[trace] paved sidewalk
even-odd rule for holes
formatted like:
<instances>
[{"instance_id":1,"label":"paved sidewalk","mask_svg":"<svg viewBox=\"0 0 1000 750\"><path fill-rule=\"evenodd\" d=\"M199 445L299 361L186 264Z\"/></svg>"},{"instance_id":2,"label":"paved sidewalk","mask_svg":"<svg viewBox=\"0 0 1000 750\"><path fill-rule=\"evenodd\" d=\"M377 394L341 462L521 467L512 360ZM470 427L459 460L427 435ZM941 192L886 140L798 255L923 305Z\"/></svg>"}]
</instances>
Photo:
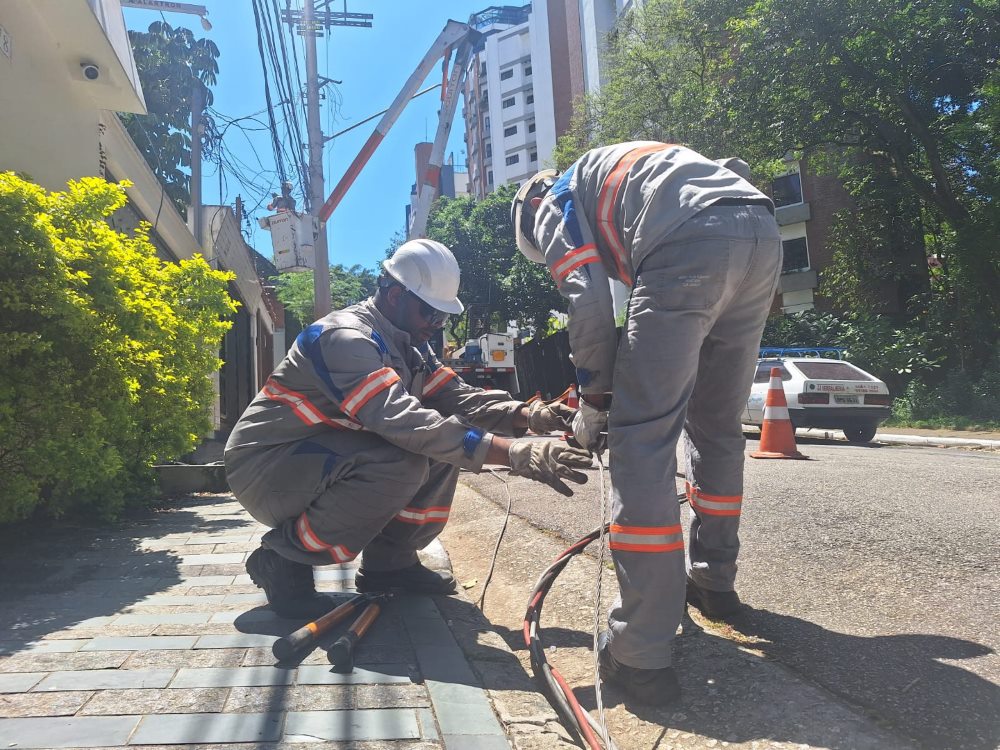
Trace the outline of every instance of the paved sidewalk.
<instances>
[{"instance_id":1,"label":"paved sidewalk","mask_svg":"<svg viewBox=\"0 0 1000 750\"><path fill-rule=\"evenodd\" d=\"M313 750L339 748L393 750L497 750L511 747L490 702L433 598L401 596L390 602L355 654L357 667L351 676L332 672L323 647L336 639L339 629L295 664L276 665L270 649L275 640L303 624L275 617L245 572L244 561L266 529L255 523L229 495L191 497L116 530L60 530L44 539L15 540L0 551L0 748L226 747L242 742L265 748L299 746ZM333 592L352 591L354 570L348 565L317 569L317 588ZM447 600L449 619L468 604Z\"/></svg>"}]
</instances>

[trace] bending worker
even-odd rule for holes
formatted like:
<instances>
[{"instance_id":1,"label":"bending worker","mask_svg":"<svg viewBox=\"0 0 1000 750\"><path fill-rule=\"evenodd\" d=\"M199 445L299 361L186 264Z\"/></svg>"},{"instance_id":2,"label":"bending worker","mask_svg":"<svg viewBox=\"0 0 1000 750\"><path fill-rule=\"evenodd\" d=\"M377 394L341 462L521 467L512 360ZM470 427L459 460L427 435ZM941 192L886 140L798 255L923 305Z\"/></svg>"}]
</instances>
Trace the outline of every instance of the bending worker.
<instances>
[{"instance_id":1,"label":"bending worker","mask_svg":"<svg viewBox=\"0 0 1000 750\"><path fill-rule=\"evenodd\" d=\"M597 451L607 442L614 495L609 543L621 592L609 615L609 630L601 635L599 660L602 679L616 683L639 702L668 703L681 693L672 665L671 644L687 600L712 619L733 615L741 605L734 589L743 480L744 442L740 423L751 385L762 331L781 269L781 244L771 201L748 182L749 168L738 158L716 163L685 147L652 142L631 142L590 150L561 175L545 170L522 185L511 207L518 247L529 260L546 263L569 308L568 332L582 400L573 425L574 436L586 448ZM689 559L686 566L675 479L677 440L684 434L688 494L692 511ZM618 343L609 278L631 287L624 330Z\"/></svg>"},{"instance_id":2,"label":"bending worker","mask_svg":"<svg viewBox=\"0 0 1000 750\"><path fill-rule=\"evenodd\" d=\"M467 385L451 369L442 366L427 343L433 334L464 307L458 299L459 268L449 249L433 240L405 242L384 265L375 297L324 317L306 328L239 420L224 451L227 477L238 500L256 520L272 528L246 562L252 581L264 590L270 605L280 616L312 618L332 609L333 601L315 591L312 566L349 562L364 552L355 583L361 592L400 589L413 593L451 593L455 585L452 575L432 571L419 563L416 552L438 536L448 518L460 467L478 472L485 463L511 466L511 473L545 483L566 496L573 494L564 481L583 483L587 476L577 469L591 466L590 454L554 441L511 440L500 435L523 435L527 427L540 434L567 428L574 411L560 404L528 406L500 390L487 391Z\"/></svg>"}]
</instances>

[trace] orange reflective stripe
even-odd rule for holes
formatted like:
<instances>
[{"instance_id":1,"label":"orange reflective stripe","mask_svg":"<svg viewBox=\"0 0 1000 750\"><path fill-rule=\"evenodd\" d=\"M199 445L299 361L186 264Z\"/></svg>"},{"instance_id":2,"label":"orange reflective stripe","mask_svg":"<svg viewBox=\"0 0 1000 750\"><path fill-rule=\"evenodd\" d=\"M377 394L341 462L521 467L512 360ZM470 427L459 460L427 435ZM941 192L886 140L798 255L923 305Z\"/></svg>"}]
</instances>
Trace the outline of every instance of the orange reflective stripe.
<instances>
[{"instance_id":1,"label":"orange reflective stripe","mask_svg":"<svg viewBox=\"0 0 1000 750\"><path fill-rule=\"evenodd\" d=\"M295 526L297 535L301 544L309 552L328 552L335 563L344 563L352 560L358 555L343 545L330 545L323 542L311 528L305 513L302 513L296 522Z\"/></svg>"},{"instance_id":2,"label":"orange reflective stripe","mask_svg":"<svg viewBox=\"0 0 1000 750\"><path fill-rule=\"evenodd\" d=\"M600 257L595 245L591 243L582 246L566 254L556 263L552 266L551 275L557 284L578 267L591 263L600 262Z\"/></svg>"},{"instance_id":3,"label":"orange reflective stripe","mask_svg":"<svg viewBox=\"0 0 1000 750\"><path fill-rule=\"evenodd\" d=\"M597 215L599 231L611 250L621 280L631 287L632 279L627 269L628 254L614 224L614 213L622 186L628 172L637 160L646 155L673 147L673 144L657 144L636 148L626 153L616 165L602 187L599 194Z\"/></svg>"},{"instance_id":4,"label":"orange reflective stripe","mask_svg":"<svg viewBox=\"0 0 1000 750\"><path fill-rule=\"evenodd\" d=\"M304 512L298 519L296 523L296 531L300 542L305 549L312 552L320 552L329 549L330 545L323 543L315 534L312 529Z\"/></svg>"},{"instance_id":5,"label":"orange reflective stripe","mask_svg":"<svg viewBox=\"0 0 1000 750\"><path fill-rule=\"evenodd\" d=\"M626 526L613 523L610 527L610 535L609 548L613 550L649 553L666 552L683 550L684 545L681 525L649 527L645 526Z\"/></svg>"},{"instance_id":6,"label":"orange reflective stripe","mask_svg":"<svg viewBox=\"0 0 1000 750\"><path fill-rule=\"evenodd\" d=\"M365 378L357 388L348 395L343 404L342 409L349 417L355 417L360 408L378 393L400 380L399 375L390 368L386 367L374 372Z\"/></svg>"},{"instance_id":7,"label":"orange reflective stripe","mask_svg":"<svg viewBox=\"0 0 1000 750\"><path fill-rule=\"evenodd\" d=\"M687 496L692 507L701 513L718 516L741 516L742 496L735 496L715 495L703 492L698 488L687 482L686 487Z\"/></svg>"},{"instance_id":8,"label":"orange reflective stripe","mask_svg":"<svg viewBox=\"0 0 1000 750\"><path fill-rule=\"evenodd\" d=\"M450 368L446 367L441 367L435 371L425 385L422 394L422 398L427 398L432 396L439 392L448 382L457 376L456 372Z\"/></svg>"},{"instance_id":9,"label":"orange reflective stripe","mask_svg":"<svg viewBox=\"0 0 1000 750\"><path fill-rule=\"evenodd\" d=\"M395 520L416 525L423 525L431 523L443 523L447 522L450 512L450 507L444 506L438 507L422 508L406 507L395 516Z\"/></svg>"},{"instance_id":10,"label":"orange reflective stripe","mask_svg":"<svg viewBox=\"0 0 1000 750\"><path fill-rule=\"evenodd\" d=\"M270 377L262 389L262 393L268 398L288 406L297 417L306 424L311 425L323 424L340 429L359 430L363 429L362 425L354 420L330 418L326 416L302 394L282 386Z\"/></svg>"}]
</instances>

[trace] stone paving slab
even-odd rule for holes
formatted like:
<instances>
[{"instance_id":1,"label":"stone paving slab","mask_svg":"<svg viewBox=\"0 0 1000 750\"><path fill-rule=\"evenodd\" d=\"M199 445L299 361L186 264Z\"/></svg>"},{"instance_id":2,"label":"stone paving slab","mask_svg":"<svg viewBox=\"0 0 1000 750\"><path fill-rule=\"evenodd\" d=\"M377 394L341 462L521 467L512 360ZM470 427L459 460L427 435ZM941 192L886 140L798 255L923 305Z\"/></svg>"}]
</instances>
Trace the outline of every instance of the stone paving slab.
<instances>
[{"instance_id":1,"label":"stone paving slab","mask_svg":"<svg viewBox=\"0 0 1000 750\"><path fill-rule=\"evenodd\" d=\"M80 709L80 715L163 714L221 712L228 697L228 690L224 688L204 688L172 689L159 689L104 690L99 692Z\"/></svg>"},{"instance_id":2,"label":"stone paving slab","mask_svg":"<svg viewBox=\"0 0 1000 750\"><path fill-rule=\"evenodd\" d=\"M43 574L66 582L43 592L0 587L0 626L9 636L0 643L0 748L135 748L143 750L245 750L253 746L270 750L326 750L441 750L462 745L490 750L498 738L510 747L481 687L469 668L432 599L404 597L391 601L355 651L355 671L345 675L333 671L324 652L335 634L288 666L276 667L271 647L276 639L303 624L276 617L244 571L243 560L258 544L263 529L225 495L213 506L195 497L178 513L158 513L164 521L102 533L101 540L73 555L74 567L62 562ZM357 564L316 568L318 591L351 592ZM218 534L203 530L218 522Z\"/></svg>"},{"instance_id":3,"label":"stone paving slab","mask_svg":"<svg viewBox=\"0 0 1000 750\"><path fill-rule=\"evenodd\" d=\"M141 717L133 716L97 717L50 717L41 718L24 718L0 719L0 736L8 742L16 738L13 745L19 748L88 748L106 746L124 746Z\"/></svg>"},{"instance_id":4,"label":"stone paving slab","mask_svg":"<svg viewBox=\"0 0 1000 750\"><path fill-rule=\"evenodd\" d=\"M29 690L47 674L43 672L24 673L0 674L0 693L16 693L25 692Z\"/></svg>"},{"instance_id":5,"label":"stone paving slab","mask_svg":"<svg viewBox=\"0 0 1000 750\"><path fill-rule=\"evenodd\" d=\"M325 711L290 712L286 717L285 737L292 741L300 737L306 742L315 739L330 740L348 740L360 737L385 740L394 739L415 739L420 737L419 725L414 711L405 709L387 709L381 710Z\"/></svg>"},{"instance_id":6,"label":"stone paving slab","mask_svg":"<svg viewBox=\"0 0 1000 750\"><path fill-rule=\"evenodd\" d=\"M0 696L0 716L8 718L58 716L71 716L77 713L94 695L95 691L67 691L65 692L47 693L29 692ZM0 744L4 736L0 731Z\"/></svg>"},{"instance_id":7,"label":"stone paving slab","mask_svg":"<svg viewBox=\"0 0 1000 750\"><path fill-rule=\"evenodd\" d=\"M77 689L92 690L127 688L162 688L168 685L174 674L173 669L159 669L155 670L102 670L68 671L52 672L33 689L37 691L61 691Z\"/></svg>"}]
</instances>

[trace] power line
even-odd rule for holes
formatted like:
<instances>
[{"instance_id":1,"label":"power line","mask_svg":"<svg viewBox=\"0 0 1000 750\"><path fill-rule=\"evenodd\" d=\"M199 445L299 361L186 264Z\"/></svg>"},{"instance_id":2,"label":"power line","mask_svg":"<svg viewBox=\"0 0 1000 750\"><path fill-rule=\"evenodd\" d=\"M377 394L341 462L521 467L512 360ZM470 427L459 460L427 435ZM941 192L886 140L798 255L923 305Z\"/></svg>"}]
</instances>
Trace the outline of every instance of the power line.
<instances>
[{"instance_id":1,"label":"power line","mask_svg":"<svg viewBox=\"0 0 1000 750\"><path fill-rule=\"evenodd\" d=\"M264 82L265 99L268 117L271 129L271 140L279 175L283 183L287 179L287 175L283 159L281 146L278 136L277 126L274 119L273 106L268 79L268 74L264 46L259 0L252 0L257 37L257 44L262 67Z\"/></svg>"}]
</instances>

